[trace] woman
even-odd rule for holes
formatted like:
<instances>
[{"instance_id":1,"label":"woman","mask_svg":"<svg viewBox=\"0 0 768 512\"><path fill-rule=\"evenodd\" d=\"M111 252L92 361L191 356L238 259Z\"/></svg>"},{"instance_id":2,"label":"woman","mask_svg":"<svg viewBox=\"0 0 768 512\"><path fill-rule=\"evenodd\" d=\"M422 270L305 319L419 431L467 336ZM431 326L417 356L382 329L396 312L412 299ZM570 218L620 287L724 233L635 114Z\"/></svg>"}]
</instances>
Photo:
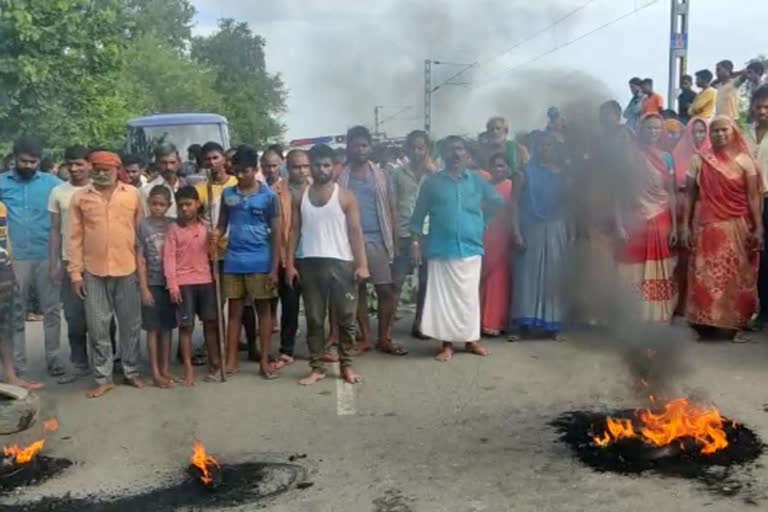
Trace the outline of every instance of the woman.
<instances>
[{"instance_id":1,"label":"woman","mask_svg":"<svg viewBox=\"0 0 768 512\"><path fill-rule=\"evenodd\" d=\"M663 323L671 321L677 302L678 293L674 275L676 258L671 249L677 242L677 224L675 212L674 162L672 156L666 150L669 146L662 118L659 114L650 114L642 117L638 127L635 175L633 179L636 188L631 211L622 216L618 230L619 238L625 242L618 255L619 273L640 298L642 318L646 321Z\"/></svg>"},{"instance_id":2,"label":"woman","mask_svg":"<svg viewBox=\"0 0 768 512\"><path fill-rule=\"evenodd\" d=\"M749 341L739 333L747 324L757 307L757 275L763 236L763 227L761 215L762 193L758 171L745 140L733 121L720 115L713 120L710 127L712 151L693 157L688 175L688 198L685 209L685 222L682 228L682 242L691 248L686 316L689 322L696 326L707 326L725 330L734 342Z\"/></svg>"},{"instance_id":3,"label":"woman","mask_svg":"<svg viewBox=\"0 0 768 512\"><path fill-rule=\"evenodd\" d=\"M502 208L490 224L484 236L484 243L485 253L483 257L483 265L481 281L481 292L482 332L484 336L496 337L500 335L501 330L505 328L509 305L511 278L511 264L509 255L510 249L508 224L509 220L506 216L507 208ZM491 171L491 182L508 205L511 199L513 187L513 183L510 178L511 170L504 153L497 153L492 156L489 162L489 167Z\"/></svg>"},{"instance_id":4,"label":"woman","mask_svg":"<svg viewBox=\"0 0 768 512\"><path fill-rule=\"evenodd\" d=\"M709 152L711 148L708 125L706 121L698 116L690 120L679 142L673 152L675 171L676 197L681 199L678 202L678 225L683 226L685 222L685 216L684 212L688 169L690 168L691 160L695 155ZM675 313L684 317L687 292L687 274L689 253L686 246L680 246L678 250L678 261L675 273L679 292L679 301Z\"/></svg>"},{"instance_id":5,"label":"woman","mask_svg":"<svg viewBox=\"0 0 768 512\"><path fill-rule=\"evenodd\" d=\"M521 190L519 213L514 200L511 204L512 244L521 251L516 260L514 272L515 276L510 314L511 324L517 334L510 336L509 341L515 341L530 336L533 331L543 331L549 338L558 339L565 313L562 295L561 277L565 260L565 253L567 238L566 226L563 216L566 186L564 177L557 165L557 143L552 134L540 131L532 133L534 155L525 167L521 185L515 184Z\"/></svg>"}]
</instances>

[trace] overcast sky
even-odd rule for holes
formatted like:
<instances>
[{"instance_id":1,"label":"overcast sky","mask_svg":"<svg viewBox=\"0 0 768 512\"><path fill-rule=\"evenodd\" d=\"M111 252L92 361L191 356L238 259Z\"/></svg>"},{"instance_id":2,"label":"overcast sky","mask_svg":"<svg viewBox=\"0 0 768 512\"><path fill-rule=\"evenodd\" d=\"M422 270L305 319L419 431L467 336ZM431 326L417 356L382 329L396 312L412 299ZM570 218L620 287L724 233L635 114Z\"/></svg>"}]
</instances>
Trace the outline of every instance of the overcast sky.
<instances>
[{"instance_id":1,"label":"overcast sky","mask_svg":"<svg viewBox=\"0 0 768 512\"><path fill-rule=\"evenodd\" d=\"M658 92L667 93L670 0L660 0L620 21L531 63L535 58L647 3L651 0L445 0L285 0L191 0L198 11L195 34L207 34L215 29L217 19L227 17L248 22L253 30L265 38L268 70L281 73L288 89L287 138L340 134L353 124L373 125L373 106L382 105L383 130L392 137L423 126L423 61L427 58L459 63L481 63L456 81L464 85L443 88L434 94L433 125L437 134L481 132L483 120L497 112L511 118L514 129L529 129L544 123L547 105L566 103L589 93L596 102L616 97L623 105L628 100L627 79L635 75L655 78ZM765 24L768 19L768 2L757 0L691 0L689 73L705 67L712 69L717 61L728 57L739 67L758 54L768 54ZM461 68L446 65L433 68L436 84ZM566 16L566 20L528 42L518 43Z\"/></svg>"}]
</instances>

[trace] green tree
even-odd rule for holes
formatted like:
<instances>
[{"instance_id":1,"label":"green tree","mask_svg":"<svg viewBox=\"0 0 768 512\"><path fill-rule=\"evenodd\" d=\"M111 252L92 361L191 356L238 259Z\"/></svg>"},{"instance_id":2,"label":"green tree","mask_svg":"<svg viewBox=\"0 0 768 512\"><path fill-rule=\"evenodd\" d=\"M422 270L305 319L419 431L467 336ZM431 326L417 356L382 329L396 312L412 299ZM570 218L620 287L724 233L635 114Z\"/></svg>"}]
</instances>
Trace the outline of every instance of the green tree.
<instances>
[{"instance_id":1,"label":"green tree","mask_svg":"<svg viewBox=\"0 0 768 512\"><path fill-rule=\"evenodd\" d=\"M134 38L141 40L147 35L163 42L164 46L171 48L179 52L183 52L188 49L192 37L191 31L196 10L188 0L125 0L124 4L128 14L134 20L132 32Z\"/></svg>"},{"instance_id":2,"label":"green tree","mask_svg":"<svg viewBox=\"0 0 768 512\"><path fill-rule=\"evenodd\" d=\"M51 146L60 146L78 140L87 143L113 143L120 139L129 106L116 89L125 44L123 35L132 27L119 0L0 0L0 139L10 139L21 133L32 133L42 136Z\"/></svg>"},{"instance_id":3,"label":"green tree","mask_svg":"<svg viewBox=\"0 0 768 512\"><path fill-rule=\"evenodd\" d=\"M234 140L251 143L264 141L279 136L284 130L278 119L279 114L284 111L286 94L280 75L267 73L264 53L265 41L262 37L253 33L246 23L240 23L230 19L219 20L219 31L208 37L195 37L192 42L191 55L199 63L216 71L215 89L223 96L225 104L224 114L228 117Z\"/></svg>"},{"instance_id":4,"label":"green tree","mask_svg":"<svg viewBox=\"0 0 768 512\"><path fill-rule=\"evenodd\" d=\"M215 89L216 72L198 64L187 57L179 55L175 50L151 35L147 35L134 42L126 51L121 86L125 92L125 97L131 98L131 107L136 114L197 112L222 112L225 108L223 98Z\"/></svg>"}]
</instances>

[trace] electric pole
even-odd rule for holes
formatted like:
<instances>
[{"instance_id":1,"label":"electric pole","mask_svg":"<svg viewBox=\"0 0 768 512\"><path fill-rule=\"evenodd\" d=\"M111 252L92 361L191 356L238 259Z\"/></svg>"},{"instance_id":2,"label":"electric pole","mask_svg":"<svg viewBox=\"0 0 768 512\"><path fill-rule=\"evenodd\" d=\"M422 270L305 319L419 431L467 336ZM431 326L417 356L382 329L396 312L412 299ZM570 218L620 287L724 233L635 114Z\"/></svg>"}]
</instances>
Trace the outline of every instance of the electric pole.
<instances>
[{"instance_id":1,"label":"electric pole","mask_svg":"<svg viewBox=\"0 0 768 512\"><path fill-rule=\"evenodd\" d=\"M425 63L424 96L424 130L429 136L431 128L431 106L432 84L432 61L426 58Z\"/></svg>"},{"instance_id":2,"label":"electric pole","mask_svg":"<svg viewBox=\"0 0 768 512\"><path fill-rule=\"evenodd\" d=\"M379 137L380 133L380 112L383 107L381 106L375 106L374 109L374 137Z\"/></svg>"},{"instance_id":3,"label":"electric pole","mask_svg":"<svg viewBox=\"0 0 768 512\"><path fill-rule=\"evenodd\" d=\"M689 38L688 25L691 0L671 0L671 18L670 41L669 74L668 101L668 107L674 111L675 107L676 92L681 77L686 74L687 66L687 58Z\"/></svg>"}]
</instances>

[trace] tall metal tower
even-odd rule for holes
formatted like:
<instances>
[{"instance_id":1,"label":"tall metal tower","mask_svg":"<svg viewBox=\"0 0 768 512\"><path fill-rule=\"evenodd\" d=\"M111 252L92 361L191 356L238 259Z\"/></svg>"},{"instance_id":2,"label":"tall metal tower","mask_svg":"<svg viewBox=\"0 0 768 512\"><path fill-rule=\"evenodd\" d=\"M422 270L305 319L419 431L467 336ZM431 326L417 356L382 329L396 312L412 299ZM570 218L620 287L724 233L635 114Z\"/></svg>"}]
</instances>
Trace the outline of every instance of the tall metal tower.
<instances>
[{"instance_id":1,"label":"tall metal tower","mask_svg":"<svg viewBox=\"0 0 768 512\"><path fill-rule=\"evenodd\" d=\"M688 27L689 23L689 16L691 0L671 0L671 18L670 41L669 74L668 103L670 109L676 109L676 94L681 76L686 75L689 37Z\"/></svg>"}]
</instances>

